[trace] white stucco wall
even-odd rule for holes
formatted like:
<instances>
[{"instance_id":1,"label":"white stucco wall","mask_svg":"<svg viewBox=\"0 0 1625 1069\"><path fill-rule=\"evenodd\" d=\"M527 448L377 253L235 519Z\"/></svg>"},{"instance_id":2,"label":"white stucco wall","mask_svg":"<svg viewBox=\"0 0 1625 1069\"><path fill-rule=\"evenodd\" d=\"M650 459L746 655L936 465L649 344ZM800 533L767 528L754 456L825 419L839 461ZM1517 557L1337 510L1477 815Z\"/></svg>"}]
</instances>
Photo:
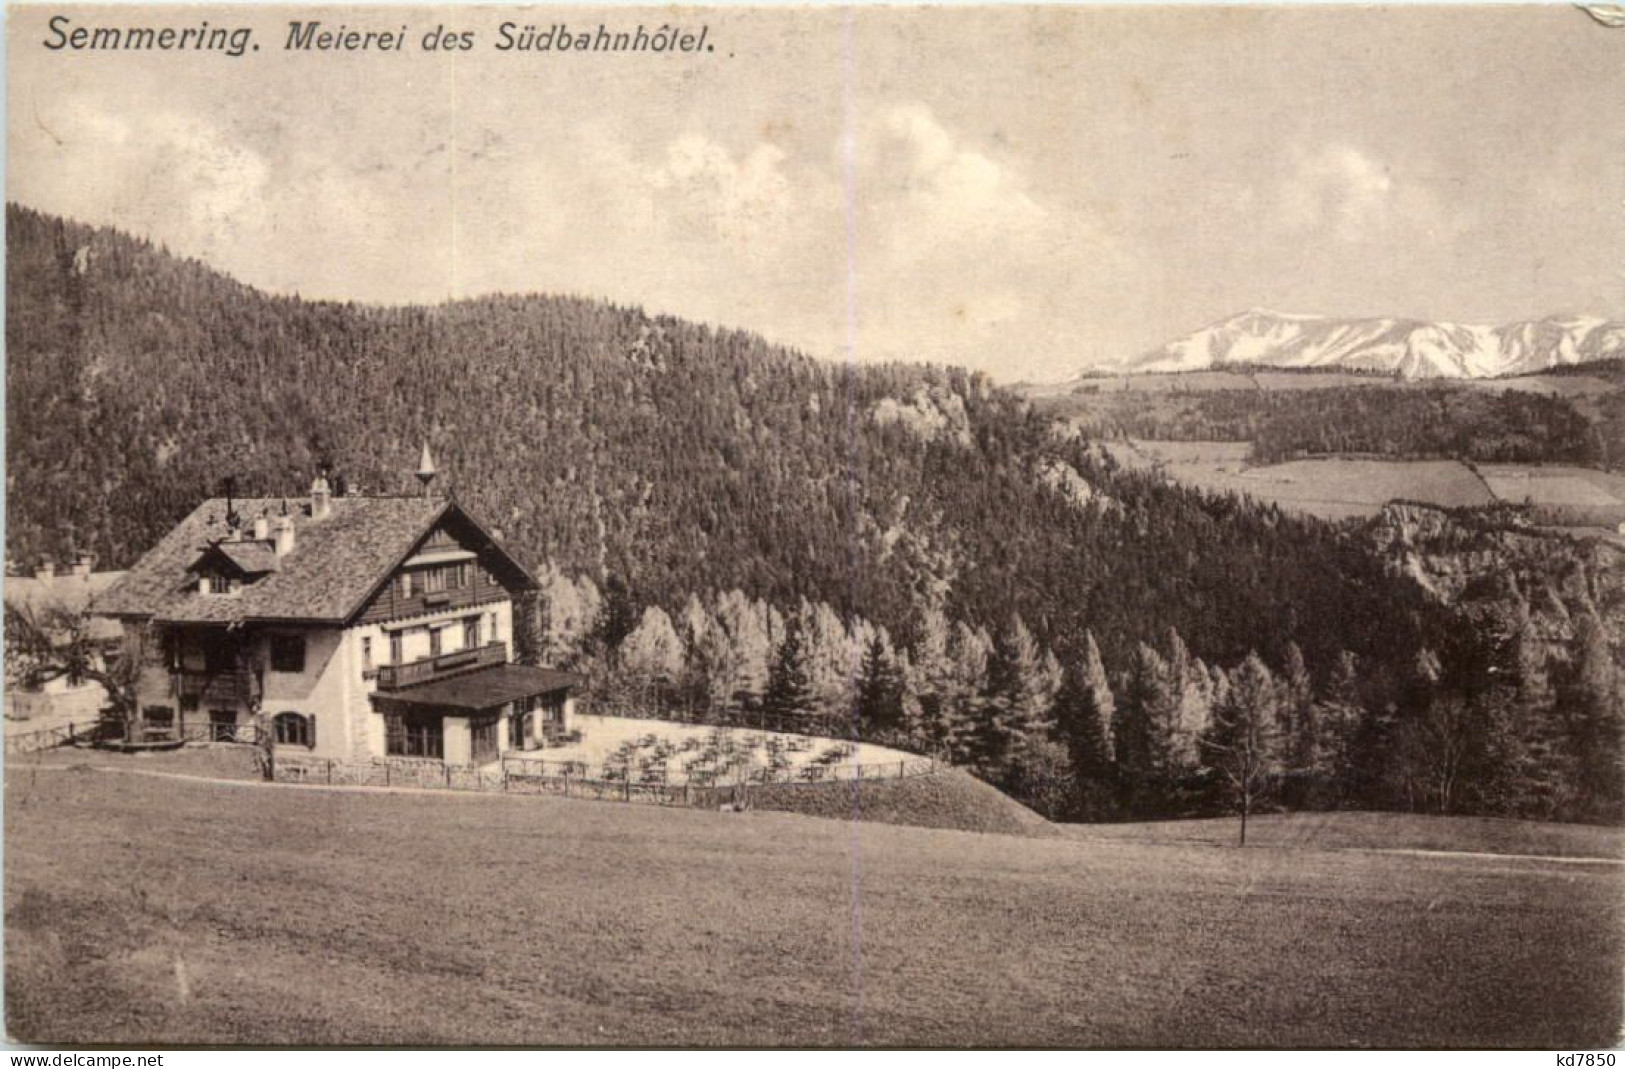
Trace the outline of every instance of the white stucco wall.
<instances>
[{"instance_id":1,"label":"white stucco wall","mask_svg":"<svg viewBox=\"0 0 1625 1069\"><path fill-rule=\"evenodd\" d=\"M346 714L352 678L359 685L359 670L351 670L343 632L333 629L296 631L289 629L282 634L302 634L305 642L304 671L296 673L275 671L272 665L270 653L271 637L269 633L256 637L252 653L256 662L264 666L262 711L270 719L283 712L296 712L316 718L316 746L308 751L303 747L288 747L293 750L323 757L348 758L352 755L352 727Z\"/></svg>"}]
</instances>

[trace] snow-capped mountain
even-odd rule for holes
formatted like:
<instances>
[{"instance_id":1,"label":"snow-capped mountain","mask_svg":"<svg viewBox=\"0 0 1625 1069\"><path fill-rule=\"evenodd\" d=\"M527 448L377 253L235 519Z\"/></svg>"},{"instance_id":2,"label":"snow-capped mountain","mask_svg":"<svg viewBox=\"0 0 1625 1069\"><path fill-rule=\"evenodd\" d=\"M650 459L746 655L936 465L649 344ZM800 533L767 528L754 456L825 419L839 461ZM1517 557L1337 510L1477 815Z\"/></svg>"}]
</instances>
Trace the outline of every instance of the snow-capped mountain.
<instances>
[{"instance_id":1,"label":"snow-capped mountain","mask_svg":"<svg viewBox=\"0 0 1625 1069\"><path fill-rule=\"evenodd\" d=\"M1508 324L1499 327L1385 318L1344 319L1286 314L1257 309L1228 318L1129 361L1127 369L1139 372L1181 372L1239 364L1387 372L1407 378L1480 378L1536 372L1552 367L1625 356L1625 323L1594 317L1551 317Z\"/></svg>"}]
</instances>

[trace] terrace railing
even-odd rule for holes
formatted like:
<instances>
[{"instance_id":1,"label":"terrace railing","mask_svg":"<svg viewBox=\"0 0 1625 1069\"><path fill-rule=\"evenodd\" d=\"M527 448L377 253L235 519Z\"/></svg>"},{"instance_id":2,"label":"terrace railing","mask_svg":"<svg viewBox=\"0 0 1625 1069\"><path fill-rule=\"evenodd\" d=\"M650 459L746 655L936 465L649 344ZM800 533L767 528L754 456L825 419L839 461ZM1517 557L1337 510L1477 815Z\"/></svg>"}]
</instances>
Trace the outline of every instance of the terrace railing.
<instances>
[{"instance_id":1,"label":"terrace railing","mask_svg":"<svg viewBox=\"0 0 1625 1069\"><path fill-rule=\"evenodd\" d=\"M841 721L811 716L784 716L744 710L700 710L671 707L614 704L591 699L577 699L577 714L634 719L655 720L701 726L767 731L783 734L797 734L820 738L846 739L841 729L850 726Z\"/></svg>"},{"instance_id":2,"label":"terrace railing","mask_svg":"<svg viewBox=\"0 0 1625 1069\"><path fill-rule=\"evenodd\" d=\"M505 663L507 659L507 646L501 642L494 642L479 647L442 654L399 665L382 665L377 668L377 685L380 690L392 690L445 678Z\"/></svg>"}]
</instances>

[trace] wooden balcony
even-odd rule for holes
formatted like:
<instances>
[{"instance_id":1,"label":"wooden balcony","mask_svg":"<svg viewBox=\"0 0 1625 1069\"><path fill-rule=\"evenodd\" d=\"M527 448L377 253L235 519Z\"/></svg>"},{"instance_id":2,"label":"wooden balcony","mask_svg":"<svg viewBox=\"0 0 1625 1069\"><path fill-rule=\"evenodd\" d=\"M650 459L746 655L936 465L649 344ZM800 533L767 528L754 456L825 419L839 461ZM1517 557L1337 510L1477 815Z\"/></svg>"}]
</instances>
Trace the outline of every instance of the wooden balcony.
<instances>
[{"instance_id":1,"label":"wooden balcony","mask_svg":"<svg viewBox=\"0 0 1625 1069\"><path fill-rule=\"evenodd\" d=\"M400 665L382 665L377 668L377 685L380 690L393 690L437 680L480 669L503 664L507 661L507 646L501 642L494 642L483 646L426 658Z\"/></svg>"},{"instance_id":2,"label":"wooden balcony","mask_svg":"<svg viewBox=\"0 0 1625 1069\"><path fill-rule=\"evenodd\" d=\"M216 705L230 707L248 704L251 698L258 697L260 682L254 674L245 671L225 670L212 672L184 670L173 674L175 694L179 697L197 699L200 705Z\"/></svg>"}]
</instances>

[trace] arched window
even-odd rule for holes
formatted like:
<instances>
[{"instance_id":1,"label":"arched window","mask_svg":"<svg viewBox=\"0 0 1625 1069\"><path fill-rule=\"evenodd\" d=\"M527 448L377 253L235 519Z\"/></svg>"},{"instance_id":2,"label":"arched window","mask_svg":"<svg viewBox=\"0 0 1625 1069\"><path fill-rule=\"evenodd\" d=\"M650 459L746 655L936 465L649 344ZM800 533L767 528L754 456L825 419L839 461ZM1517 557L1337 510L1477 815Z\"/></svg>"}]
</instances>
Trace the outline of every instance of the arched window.
<instances>
[{"instance_id":1,"label":"arched window","mask_svg":"<svg viewBox=\"0 0 1625 1069\"><path fill-rule=\"evenodd\" d=\"M301 746L314 749L316 741L315 717L292 712L285 712L276 715L273 722L276 743L280 745Z\"/></svg>"}]
</instances>

